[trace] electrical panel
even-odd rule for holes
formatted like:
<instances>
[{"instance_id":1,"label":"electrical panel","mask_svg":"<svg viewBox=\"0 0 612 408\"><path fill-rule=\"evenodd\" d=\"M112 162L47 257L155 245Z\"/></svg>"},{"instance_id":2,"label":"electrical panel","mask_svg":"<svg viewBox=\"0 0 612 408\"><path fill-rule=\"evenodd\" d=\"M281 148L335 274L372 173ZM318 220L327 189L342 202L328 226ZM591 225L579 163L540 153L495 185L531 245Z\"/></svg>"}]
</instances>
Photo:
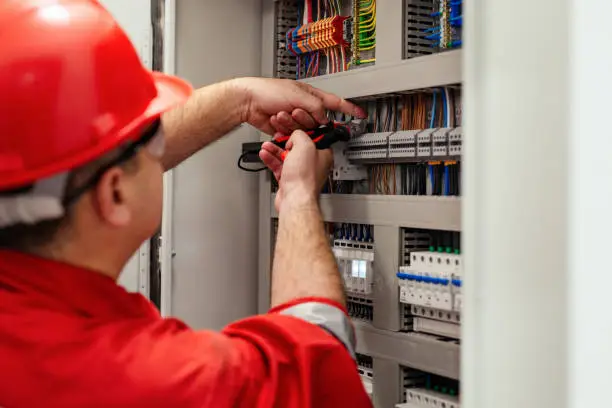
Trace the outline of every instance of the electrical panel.
<instances>
[{"instance_id":1,"label":"electrical panel","mask_svg":"<svg viewBox=\"0 0 612 408\"><path fill-rule=\"evenodd\" d=\"M332 249L345 285L348 311L356 330L358 368L365 387L377 408L460 408L460 356L463 267L461 252L461 184L463 146L461 64L462 24L462 0L404 0L398 3L372 0L326 1L277 0L274 4L274 36L268 39L275 51L273 69L268 75L302 81L339 95L361 106L367 114L367 126L348 141L334 145L334 166L322 191L321 206ZM261 194L261 237L271 236L262 247L261 276L268 277L272 261L277 213L272 203L278 187L270 175L263 175ZM346 122L354 118L330 112L329 119ZM262 287L260 293L265 294L270 288Z\"/></svg>"},{"instance_id":2,"label":"electrical panel","mask_svg":"<svg viewBox=\"0 0 612 408\"><path fill-rule=\"evenodd\" d=\"M373 366L373 362L372 357L365 355L361 354L357 354L357 359L358 371L362 380L362 382L367 393L372 399L373 396L373 385L374 381Z\"/></svg>"}]
</instances>

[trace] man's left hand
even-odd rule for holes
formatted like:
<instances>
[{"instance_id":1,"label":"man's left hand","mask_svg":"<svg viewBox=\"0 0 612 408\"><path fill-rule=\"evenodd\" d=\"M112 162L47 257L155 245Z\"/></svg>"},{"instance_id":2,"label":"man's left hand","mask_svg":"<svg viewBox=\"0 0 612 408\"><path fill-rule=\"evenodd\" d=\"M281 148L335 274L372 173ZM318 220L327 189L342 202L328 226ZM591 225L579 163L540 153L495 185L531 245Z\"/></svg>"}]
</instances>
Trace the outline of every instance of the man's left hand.
<instances>
[{"instance_id":1,"label":"man's left hand","mask_svg":"<svg viewBox=\"0 0 612 408\"><path fill-rule=\"evenodd\" d=\"M307 84L291 80L256 78L239 78L232 81L245 96L245 105L242 117L243 121L270 135L288 135L298 129L311 129L328 122L326 110L337 111L355 117L362 118L366 117L365 112L357 106L337 96L313 87Z\"/></svg>"}]
</instances>

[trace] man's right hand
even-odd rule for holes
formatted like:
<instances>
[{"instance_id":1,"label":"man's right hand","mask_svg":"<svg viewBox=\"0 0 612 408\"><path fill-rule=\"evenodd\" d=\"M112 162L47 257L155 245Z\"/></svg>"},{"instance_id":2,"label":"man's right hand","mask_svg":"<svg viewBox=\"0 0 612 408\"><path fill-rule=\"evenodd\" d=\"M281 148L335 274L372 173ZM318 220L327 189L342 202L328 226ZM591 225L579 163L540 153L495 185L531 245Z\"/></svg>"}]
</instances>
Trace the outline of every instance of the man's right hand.
<instances>
[{"instance_id":1,"label":"man's right hand","mask_svg":"<svg viewBox=\"0 0 612 408\"><path fill-rule=\"evenodd\" d=\"M282 207L288 205L295 206L308 205L317 202L320 190L327 179L333 160L333 155L330 149L318 150L307 134L299 130L294 132L286 145L287 155L284 162L281 158L283 150L271 142L265 142L260 152L260 157L264 163L273 173L279 184L279 190L276 195L275 208L280 212Z\"/></svg>"}]
</instances>

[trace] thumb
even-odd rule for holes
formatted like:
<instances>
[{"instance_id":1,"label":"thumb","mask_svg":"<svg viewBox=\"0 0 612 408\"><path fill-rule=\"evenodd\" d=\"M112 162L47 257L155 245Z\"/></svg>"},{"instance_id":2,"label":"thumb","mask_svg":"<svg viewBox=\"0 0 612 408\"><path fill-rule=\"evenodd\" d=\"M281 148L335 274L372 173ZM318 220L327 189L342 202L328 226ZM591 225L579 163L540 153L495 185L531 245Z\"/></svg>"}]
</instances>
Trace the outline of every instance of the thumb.
<instances>
[{"instance_id":1,"label":"thumb","mask_svg":"<svg viewBox=\"0 0 612 408\"><path fill-rule=\"evenodd\" d=\"M312 140L310 138L304 131L300 130L295 130L292 134L286 145L286 150L291 150L294 146L298 146L298 147L308 143L312 143Z\"/></svg>"}]
</instances>

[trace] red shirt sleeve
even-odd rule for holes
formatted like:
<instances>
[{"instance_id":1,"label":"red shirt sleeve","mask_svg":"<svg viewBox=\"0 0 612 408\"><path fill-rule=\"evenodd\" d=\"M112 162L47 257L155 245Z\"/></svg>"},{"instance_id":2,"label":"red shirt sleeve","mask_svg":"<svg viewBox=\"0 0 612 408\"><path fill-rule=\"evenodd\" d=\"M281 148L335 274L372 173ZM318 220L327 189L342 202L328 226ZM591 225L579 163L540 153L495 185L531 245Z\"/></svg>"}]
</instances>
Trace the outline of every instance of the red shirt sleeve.
<instances>
[{"instance_id":1,"label":"red shirt sleeve","mask_svg":"<svg viewBox=\"0 0 612 408\"><path fill-rule=\"evenodd\" d=\"M143 395L149 402L149 406L215 408L282 408L337 408L341 407L368 408L372 406L359 377L356 365L341 342L321 328L298 318L276 314L270 314L249 318L230 325L220 333L190 330L177 320L167 319L156 323L156 327L142 331L128 342L123 353L127 361L129 379L118 373L119 379L125 386L118 389L124 394L120 399L129 406L143 406Z\"/></svg>"}]
</instances>

